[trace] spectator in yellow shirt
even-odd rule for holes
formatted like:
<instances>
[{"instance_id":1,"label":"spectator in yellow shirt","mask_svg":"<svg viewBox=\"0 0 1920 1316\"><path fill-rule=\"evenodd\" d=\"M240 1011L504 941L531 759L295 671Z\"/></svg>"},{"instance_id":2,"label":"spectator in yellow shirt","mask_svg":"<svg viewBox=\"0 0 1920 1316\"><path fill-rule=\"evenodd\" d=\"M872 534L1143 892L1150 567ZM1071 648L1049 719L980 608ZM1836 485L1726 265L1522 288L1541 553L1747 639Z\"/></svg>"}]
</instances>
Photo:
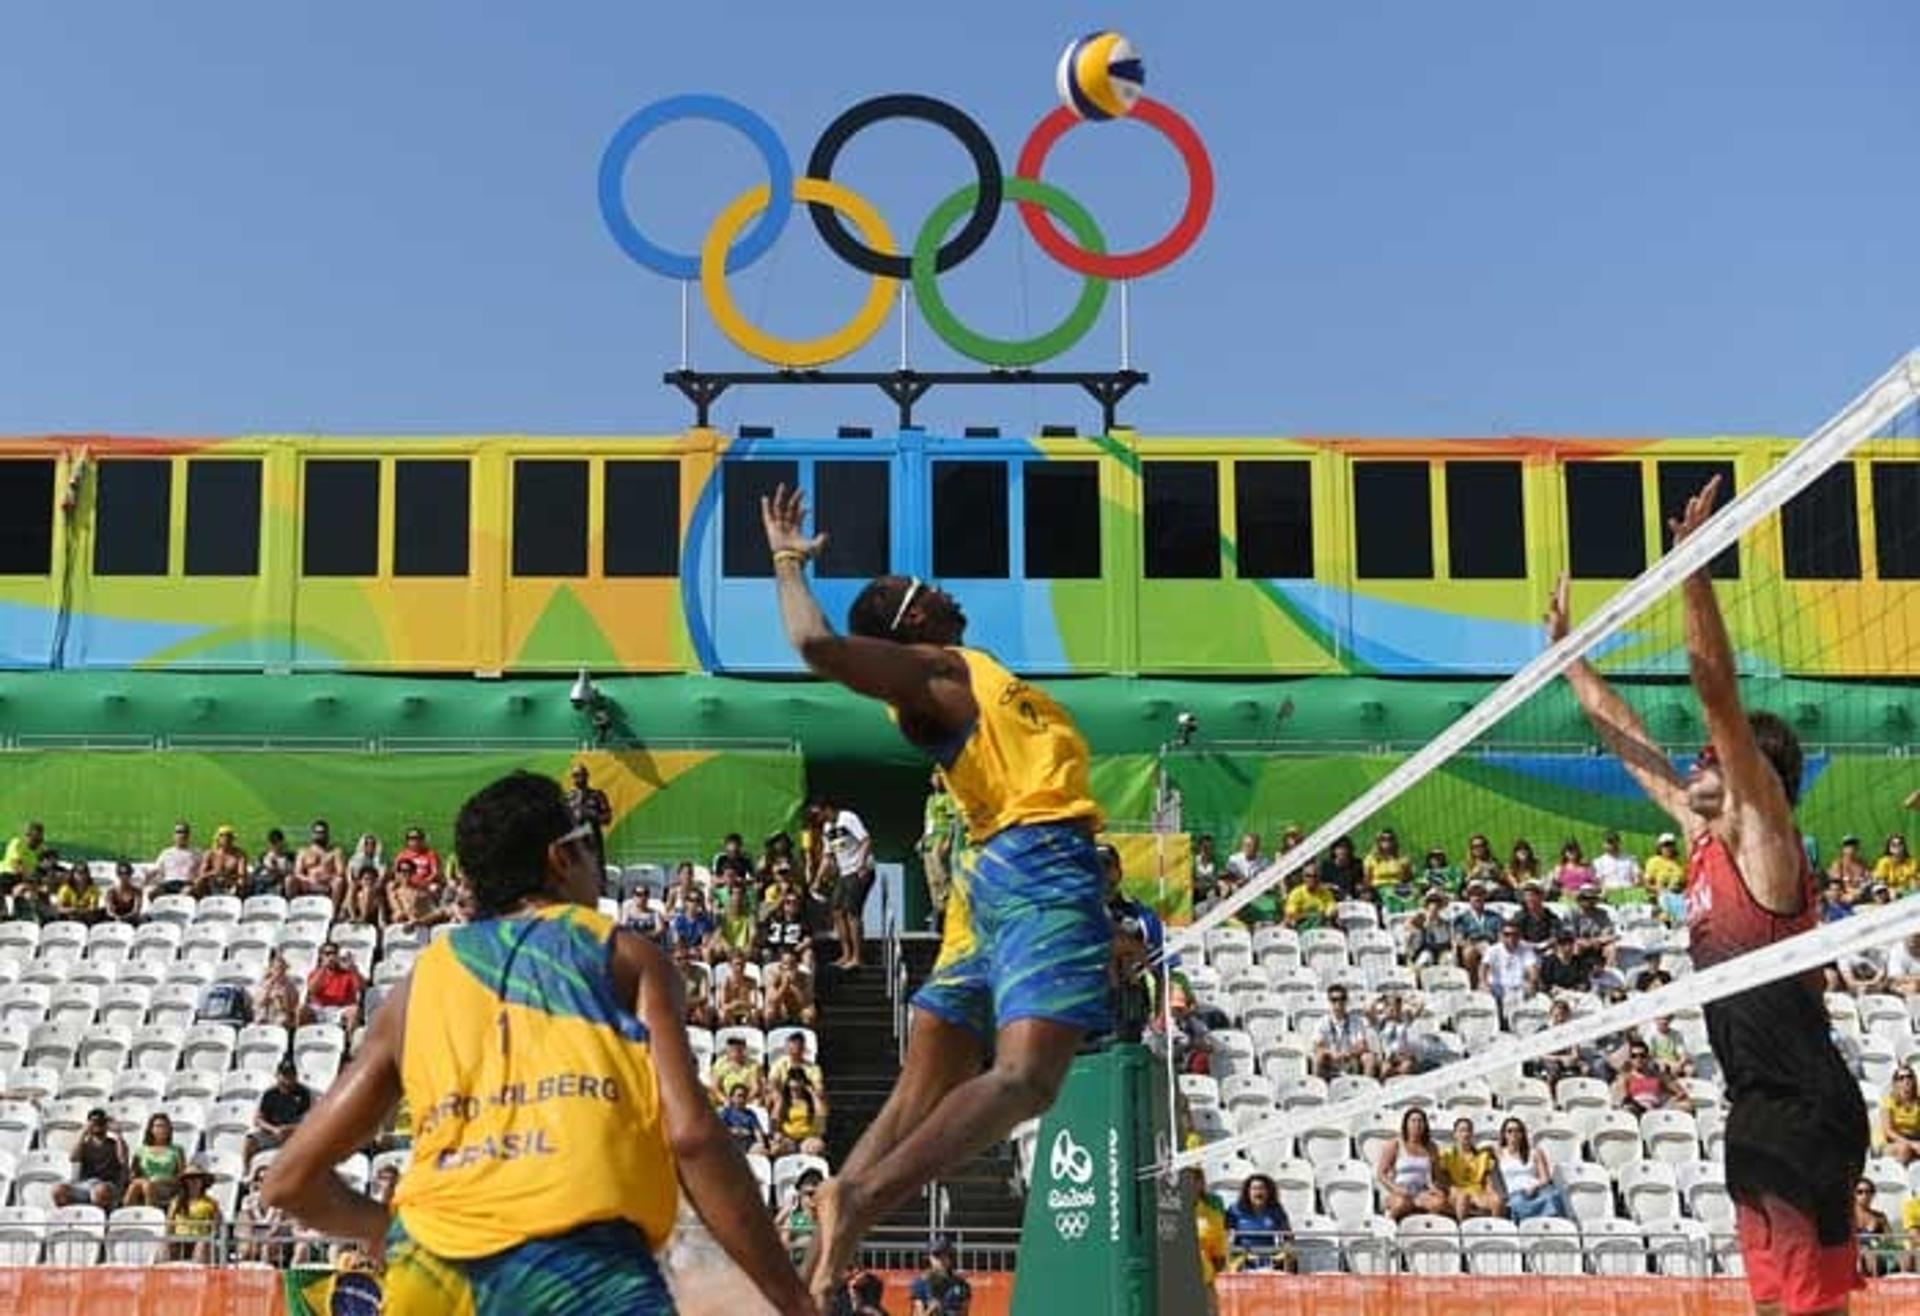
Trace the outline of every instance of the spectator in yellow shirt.
<instances>
[{"instance_id":1,"label":"spectator in yellow shirt","mask_svg":"<svg viewBox=\"0 0 1920 1316\"><path fill-rule=\"evenodd\" d=\"M99 920L102 913L102 892L92 879L90 870L83 862L69 868L63 881L54 894L54 905L63 917L89 924Z\"/></svg>"},{"instance_id":2,"label":"spectator in yellow shirt","mask_svg":"<svg viewBox=\"0 0 1920 1316\"><path fill-rule=\"evenodd\" d=\"M1504 1203L1495 1169L1494 1152L1489 1148L1477 1145L1474 1138L1474 1123L1469 1117L1455 1119L1453 1127L1453 1141L1439 1156L1441 1178L1455 1217L1463 1221L1474 1216L1500 1216L1504 1210Z\"/></svg>"},{"instance_id":3,"label":"spectator in yellow shirt","mask_svg":"<svg viewBox=\"0 0 1920 1316\"><path fill-rule=\"evenodd\" d=\"M1903 1065L1894 1070L1889 1088L1881 1104L1879 1127L1881 1153L1906 1165L1920 1157L1920 1086L1916 1085L1915 1071L1909 1066Z\"/></svg>"},{"instance_id":4,"label":"spectator in yellow shirt","mask_svg":"<svg viewBox=\"0 0 1920 1316\"><path fill-rule=\"evenodd\" d=\"M1377 835L1373 847L1363 859L1363 868L1369 887L1377 891L1409 882L1412 876L1412 861L1400 851L1397 835L1392 829L1382 829Z\"/></svg>"},{"instance_id":5,"label":"spectator in yellow shirt","mask_svg":"<svg viewBox=\"0 0 1920 1316\"><path fill-rule=\"evenodd\" d=\"M1686 869L1678 854L1678 842L1674 833L1663 833L1658 838L1655 852L1647 861L1643 869L1643 879L1650 892L1657 896L1663 893L1676 893L1685 890Z\"/></svg>"},{"instance_id":6,"label":"spectator in yellow shirt","mask_svg":"<svg viewBox=\"0 0 1920 1316\"><path fill-rule=\"evenodd\" d=\"M1908 893L1920 884L1920 861L1916 861L1903 834L1895 833L1888 836L1882 855L1876 861L1873 868L1874 879L1885 884L1898 896Z\"/></svg>"},{"instance_id":7,"label":"spectator in yellow shirt","mask_svg":"<svg viewBox=\"0 0 1920 1316\"><path fill-rule=\"evenodd\" d=\"M1304 930L1329 925L1334 921L1339 899L1321 880L1317 866L1309 865L1303 871L1303 881L1288 894L1284 903L1283 918L1286 926L1296 930Z\"/></svg>"},{"instance_id":8,"label":"spectator in yellow shirt","mask_svg":"<svg viewBox=\"0 0 1920 1316\"><path fill-rule=\"evenodd\" d=\"M30 877L37 868L44 843L44 826L38 821L32 821L26 824L23 834L10 839L0 860L0 871L18 878Z\"/></svg>"}]
</instances>

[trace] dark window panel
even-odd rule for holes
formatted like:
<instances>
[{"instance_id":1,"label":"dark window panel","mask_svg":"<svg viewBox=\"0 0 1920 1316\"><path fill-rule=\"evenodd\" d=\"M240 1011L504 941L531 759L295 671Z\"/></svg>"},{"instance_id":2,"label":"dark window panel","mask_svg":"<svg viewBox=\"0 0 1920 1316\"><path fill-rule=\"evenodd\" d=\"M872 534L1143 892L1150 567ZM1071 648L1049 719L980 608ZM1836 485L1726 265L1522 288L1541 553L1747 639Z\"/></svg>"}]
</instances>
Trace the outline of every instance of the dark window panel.
<instances>
[{"instance_id":1,"label":"dark window panel","mask_svg":"<svg viewBox=\"0 0 1920 1316\"><path fill-rule=\"evenodd\" d=\"M1091 461L1032 461L1023 463L1023 522L1025 546L1025 577L1033 579L1087 579L1100 577L1102 566L1099 464Z\"/></svg>"},{"instance_id":2,"label":"dark window panel","mask_svg":"<svg viewBox=\"0 0 1920 1316\"><path fill-rule=\"evenodd\" d=\"M1716 507L1724 507L1736 494L1734 465L1731 461L1677 460L1657 462L1659 507L1661 515L1661 540L1663 552L1672 549L1672 536L1667 521L1681 515L1688 500L1716 475L1721 478ZM1710 564L1711 574L1717 578L1731 580L1740 577L1739 547L1736 542L1714 558Z\"/></svg>"},{"instance_id":3,"label":"dark window panel","mask_svg":"<svg viewBox=\"0 0 1920 1316\"><path fill-rule=\"evenodd\" d=\"M723 574L730 577L769 578L774 574L759 503L762 497L772 495L778 485L791 490L798 484L798 463L787 460L743 460L723 463Z\"/></svg>"},{"instance_id":4,"label":"dark window panel","mask_svg":"<svg viewBox=\"0 0 1920 1316\"><path fill-rule=\"evenodd\" d=\"M997 461L937 461L932 464L933 573L939 579L998 579L1010 576L1010 527L1006 462Z\"/></svg>"},{"instance_id":5,"label":"dark window panel","mask_svg":"<svg viewBox=\"0 0 1920 1316\"><path fill-rule=\"evenodd\" d=\"M587 572L588 546L588 462L581 460L520 460L513 462L512 574L523 577L584 577Z\"/></svg>"},{"instance_id":6,"label":"dark window panel","mask_svg":"<svg viewBox=\"0 0 1920 1316\"><path fill-rule=\"evenodd\" d=\"M1879 578L1885 580L1920 580L1920 462L1906 461L1872 462L1871 481L1876 523L1875 533Z\"/></svg>"},{"instance_id":7,"label":"dark window panel","mask_svg":"<svg viewBox=\"0 0 1920 1316\"><path fill-rule=\"evenodd\" d=\"M1433 575L1433 534L1430 494L1430 464L1424 461L1366 461L1353 464L1356 576L1367 579L1430 579Z\"/></svg>"},{"instance_id":8,"label":"dark window panel","mask_svg":"<svg viewBox=\"0 0 1920 1316\"><path fill-rule=\"evenodd\" d=\"M605 465L603 568L608 577L678 577L679 571L680 521L680 472L678 460L652 460L644 461L608 461Z\"/></svg>"},{"instance_id":9,"label":"dark window panel","mask_svg":"<svg viewBox=\"0 0 1920 1316\"><path fill-rule=\"evenodd\" d=\"M1221 576L1220 522L1218 488L1220 467L1217 461L1151 461L1142 463L1144 574L1147 578L1188 579L1215 579Z\"/></svg>"},{"instance_id":10,"label":"dark window panel","mask_svg":"<svg viewBox=\"0 0 1920 1316\"><path fill-rule=\"evenodd\" d=\"M378 573L378 528L381 468L376 460L359 460L310 460L304 464L305 504L303 511L303 574L315 577L372 577Z\"/></svg>"},{"instance_id":11,"label":"dark window panel","mask_svg":"<svg viewBox=\"0 0 1920 1316\"><path fill-rule=\"evenodd\" d=\"M815 568L818 576L864 578L886 574L891 561L890 472L887 462L870 460L853 461L821 460L814 467L814 504L818 523L831 531Z\"/></svg>"},{"instance_id":12,"label":"dark window panel","mask_svg":"<svg viewBox=\"0 0 1920 1316\"><path fill-rule=\"evenodd\" d=\"M450 460L404 460L395 462L395 510L393 572L396 577L464 577L469 571L470 463L464 459Z\"/></svg>"},{"instance_id":13,"label":"dark window panel","mask_svg":"<svg viewBox=\"0 0 1920 1316\"><path fill-rule=\"evenodd\" d=\"M1446 462L1445 468L1449 536L1449 576L1454 579L1524 579L1526 575L1526 534L1521 463L1506 461Z\"/></svg>"},{"instance_id":14,"label":"dark window panel","mask_svg":"<svg viewBox=\"0 0 1920 1316\"><path fill-rule=\"evenodd\" d=\"M166 576L168 568L172 465L169 460L113 459L102 461L98 467L93 571L98 576Z\"/></svg>"},{"instance_id":15,"label":"dark window panel","mask_svg":"<svg viewBox=\"0 0 1920 1316\"><path fill-rule=\"evenodd\" d=\"M1242 579L1311 579L1314 575L1314 555L1311 463L1304 461L1243 460L1234 462L1237 570Z\"/></svg>"},{"instance_id":16,"label":"dark window panel","mask_svg":"<svg viewBox=\"0 0 1920 1316\"><path fill-rule=\"evenodd\" d=\"M45 576L52 573L52 543L55 513L54 488L57 466L53 460L0 460L0 513L0 575Z\"/></svg>"},{"instance_id":17,"label":"dark window panel","mask_svg":"<svg viewBox=\"0 0 1920 1316\"><path fill-rule=\"evenodd\" d=\"M1645 517L1642 470L1638 462L1573 461L1564 466L1570 576L1577 579L1631 579L1645 571Z\"/></svg>"},{"instance_id":18,"label":"dark window panel","mask_svg":"<svg viewBox=\"0 0 1920 1316\"><path fill-rule=\"evenodd\" d=\"M241 577L259 575L262 498L262 464L259 460L213 459L188 461L185 542L185 573L190 576L218 576Z\"/></svg>"},{"instance_id":19,"label":"dark window panel","mask_svg":"<svg viewBox=\"0 0 1920 1316\"><path fill-rule=\"evenodd\" d=\"M1860 579L1862 573L1857 474L1854 462L1840 461L1781 507L1781 520L1784 576L1789 579L1830 580Z\"/></svg>"}]
</instances>

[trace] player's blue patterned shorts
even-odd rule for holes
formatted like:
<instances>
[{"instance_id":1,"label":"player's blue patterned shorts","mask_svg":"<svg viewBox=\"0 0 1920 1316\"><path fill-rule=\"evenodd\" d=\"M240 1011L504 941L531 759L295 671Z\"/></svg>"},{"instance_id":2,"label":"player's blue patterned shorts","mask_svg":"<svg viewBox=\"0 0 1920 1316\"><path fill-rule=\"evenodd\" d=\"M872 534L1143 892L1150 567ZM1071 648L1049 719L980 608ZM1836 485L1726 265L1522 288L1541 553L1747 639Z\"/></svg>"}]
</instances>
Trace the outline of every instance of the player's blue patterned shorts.
<instances>
[{"instance_id":1,"label":"player's blue patterned shorts","mask_svg":"<svg viewBox=\"0 0 1920 1316\"><path fill-rule=\"evenodd\" d=\"M493 1316L557 1316L581 1312L630 1313L634 1316L673 1316L675 1305L644 1234L627 1221L595 1223L552 1238L535 1239L489 1257L454 1261L431 1253L409 1236L397 1214L389 1231L381 1311L416 1316Z\"/></svg>"},{"instance_id":2,"label":"player's blue patterned shorts","mask_svg":"<svg viewBox=\"0 0 1920 1316\"><path fill-rule=\"evenodd\" d=\"M942 947L933 972L912 999L912 1005L990 1038L997 1028L1023 1018L1045 1019L1100 1033L1111 1027L1110 970L1113 933L1105 905L1105 880L1091 836L1082 828L1064 823L1012 827L965 851L951 879Z\"/></svg>"}]
</instances>

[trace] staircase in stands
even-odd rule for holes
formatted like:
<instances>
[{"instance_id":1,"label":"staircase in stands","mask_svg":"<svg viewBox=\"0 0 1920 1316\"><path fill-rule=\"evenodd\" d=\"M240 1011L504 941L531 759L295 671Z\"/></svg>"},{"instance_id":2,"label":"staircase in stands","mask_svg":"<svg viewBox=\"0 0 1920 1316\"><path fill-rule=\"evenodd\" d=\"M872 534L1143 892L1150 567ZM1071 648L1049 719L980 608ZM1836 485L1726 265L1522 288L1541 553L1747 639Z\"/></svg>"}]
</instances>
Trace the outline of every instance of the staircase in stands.
<instances>
[{"instance_id":1,"label":"staircase in stands","mask_svg":"<svg viewBox=\"0 0 1920 1316\"><path fill-rule=\"evenodd\" d=\"M821 1061L831 1100L828 1134L830 1164L841 1165L890 1094L900 1070L901 1042L882 967L883 947L876 941L865 946L866 968L852 973L826 972L821 990ZM1011 1146L1004 1142L949 1172L938 1184L945 1198L944 1221L937 1218L924 1194L891 1213L880 1227L929 1233L937 1222L943 1230L959 1233L980 1228L1019 1229L1023 1204L1015 1192ZM926 978L937 953L938 941L929 934L907 934L900 943L911 993Z\"/></svg>"}]
</instances>

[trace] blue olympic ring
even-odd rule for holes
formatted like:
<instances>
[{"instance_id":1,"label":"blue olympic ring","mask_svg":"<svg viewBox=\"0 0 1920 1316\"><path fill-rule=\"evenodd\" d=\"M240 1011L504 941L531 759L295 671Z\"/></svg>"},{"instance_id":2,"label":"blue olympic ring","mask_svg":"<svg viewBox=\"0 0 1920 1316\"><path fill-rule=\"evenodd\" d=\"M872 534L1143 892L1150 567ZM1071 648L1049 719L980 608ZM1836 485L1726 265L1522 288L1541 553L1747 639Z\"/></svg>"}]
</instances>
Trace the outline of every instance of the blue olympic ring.
<instances>
[{"instance_id":1,"label":"blue olympic ring","mask_svg":"<svg viewBox=\"0 0 1920 1316\"><path fill-rule=\"evenodd\" d=\"M618 245L633 261L664 276L690 282L699 278L699 253L679 253L656 244L640 232L625 206L624 177L628 161L641 142L659 128L683 119L703 119L734 128L751 142L767 166L771 198L791 197L795 180L791 160L775 129L754 111L731 99L709 94L685 94L658 101L639 110L620 126L602 155L598 181L599 204L603 220ZM765 254L779 238L793 211L789 204L769 204L747 234L728 252L725 267L730 274L744 268Z\"/></svg>"}]
</instances>

